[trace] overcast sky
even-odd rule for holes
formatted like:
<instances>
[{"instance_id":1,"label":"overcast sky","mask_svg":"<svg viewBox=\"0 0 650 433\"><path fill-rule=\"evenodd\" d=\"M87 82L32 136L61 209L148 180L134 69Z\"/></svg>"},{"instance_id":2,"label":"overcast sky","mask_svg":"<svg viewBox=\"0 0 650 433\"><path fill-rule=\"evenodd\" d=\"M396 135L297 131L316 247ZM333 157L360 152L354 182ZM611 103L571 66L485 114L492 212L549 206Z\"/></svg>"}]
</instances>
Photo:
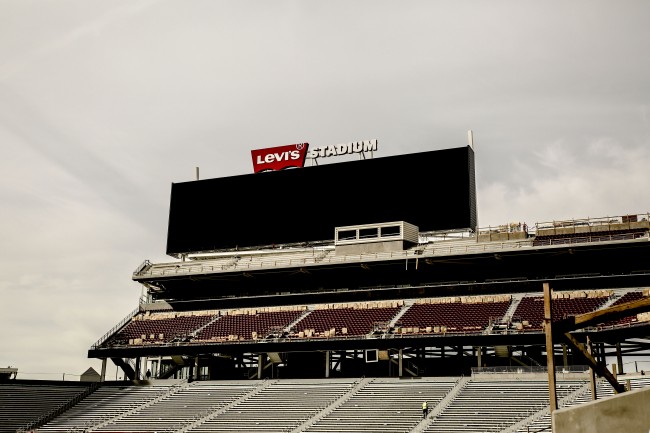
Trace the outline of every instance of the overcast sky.
<instances>
[{"instance_id":1,"label":"overcast sky","mask_svg":"<svg viewBox=\"0 0 650 433\"><path fill-rule=\"evenodd\" d=\"M323 1L205 0L0 0L0 264L0 367L17 366L20 378L76 380L90 366L100 371L100 362L86 358L89 347L138 306L141 289L130 277L143 260L174 261L164 254L171 183L193 180L198 166L201 179L252 173L251 150L302 142L315 146L378 139L376 157L465 146L468 130L474 131L479 227L517 221L534 222L649 212L650 118L650 1L603 1L331 0Z\"/></svg>"}]
</instances>

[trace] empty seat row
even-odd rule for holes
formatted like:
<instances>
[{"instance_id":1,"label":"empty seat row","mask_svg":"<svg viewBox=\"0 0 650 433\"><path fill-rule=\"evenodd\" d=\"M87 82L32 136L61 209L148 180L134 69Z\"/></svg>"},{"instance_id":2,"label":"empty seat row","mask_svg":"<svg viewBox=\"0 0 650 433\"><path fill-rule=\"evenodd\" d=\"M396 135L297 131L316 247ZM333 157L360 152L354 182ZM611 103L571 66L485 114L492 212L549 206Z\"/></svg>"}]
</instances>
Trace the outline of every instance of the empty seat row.
<instances>
[{"instance_id":1,"label":"empty seat row","mask_svg":"<svg viewBox=\"0 0 650 433\"><path fill-rule=\"evenodd\" d=\"M535 295L522 296L514 311L509 311L516 306L509 295L492 296L420 299L409 305L392 301L346 304L327 304L286 308L210 311L214 315L202 314L179 315L173 318L169 313L151 314L145 319L137 316L107 340L106 346L124 345L161 344L175 341L194 342L223 342L262 339L272 337L312 338L367 335L372 333L389 331L400 334L466 332L482 332L488 329L492 323L502 323L508 314L508 321L517 322L521 331L538 331L542 329L543 319L543 297ZM566 317L591 312L603 307L611 298L612 290L554 292L552 305L554 320L559 320ZM639 290L631 290L616 303L625 302L643 296ZM636 321L636 315L606 325L613 326L628 324Z\"/></svg>"}]
</instances>

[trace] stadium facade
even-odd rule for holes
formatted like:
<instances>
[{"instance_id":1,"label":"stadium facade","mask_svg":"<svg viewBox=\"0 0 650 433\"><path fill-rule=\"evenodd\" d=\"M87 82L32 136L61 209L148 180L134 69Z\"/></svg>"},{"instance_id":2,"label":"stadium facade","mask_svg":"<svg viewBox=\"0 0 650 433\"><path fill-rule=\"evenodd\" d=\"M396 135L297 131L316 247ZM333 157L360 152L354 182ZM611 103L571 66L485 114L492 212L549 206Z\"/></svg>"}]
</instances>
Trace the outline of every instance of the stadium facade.
<instances>
[{"instance_id":1,"label":"stadium facade","mask_svg":"<svg viewBox=\"0 0 650 433\"><path fill-rule=\"evenodd\" d=\"M112 360L129 379L143 378L147 369L157 378L237 379L386 376L405 377L468 375L472 369L511 366L543 367L546 363L542 289L544 282L551 285L559 319L647 296L650 274L647 258L650 247L648 214L636 214L530 224L520 222L485 228L478 227L473 146L386 157L362 157L357 161L302 166L304 159L283 170L257 170L252 174L172 184L166 253L174 260L161 263L142 262L131 277L147 289L137 308L91 347L87 356L103 360L102 377L106 375L107 361ZM624 360L646 353L648 328L645 313L575 331L580 342L589 337L599 363L616 356L621 371ZM553 349L559 365L584 364L580 354L559 343ZM254 152L253 161L289 161L292 150L288 145L264 160ZM307 143L294 146L305 154ZM325 149L311 154L325 156Z\"/></svg>"}]
</instances>

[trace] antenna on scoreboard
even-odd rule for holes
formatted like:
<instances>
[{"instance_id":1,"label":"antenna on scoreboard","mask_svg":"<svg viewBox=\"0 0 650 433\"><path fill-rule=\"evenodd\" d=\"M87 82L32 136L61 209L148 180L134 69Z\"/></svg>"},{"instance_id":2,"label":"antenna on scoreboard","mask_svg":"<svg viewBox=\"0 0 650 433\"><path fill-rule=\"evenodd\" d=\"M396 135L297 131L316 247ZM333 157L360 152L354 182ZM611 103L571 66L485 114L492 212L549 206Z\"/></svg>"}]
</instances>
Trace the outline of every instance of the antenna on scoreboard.
<instances>
[{"instance_id":1,"label":"antenna on scoreboard","mask_svg":"<svg viewBox=\"0 0 650 433\"><path fill-rule=\"evenodd\" d=\"M468 134L468 144L470 148L474 151L474 144L473 131L470 129L467 134ZM476 223L475 221L476 226L472 228L473 231L476 235L476 237L477 243L479 238L478 235L479 228L478 223L478 210L476 210ZM475 183L473 187L474 189L473 193L475 197L476 195L476 188Z\"/></svg>"}]
</instances>

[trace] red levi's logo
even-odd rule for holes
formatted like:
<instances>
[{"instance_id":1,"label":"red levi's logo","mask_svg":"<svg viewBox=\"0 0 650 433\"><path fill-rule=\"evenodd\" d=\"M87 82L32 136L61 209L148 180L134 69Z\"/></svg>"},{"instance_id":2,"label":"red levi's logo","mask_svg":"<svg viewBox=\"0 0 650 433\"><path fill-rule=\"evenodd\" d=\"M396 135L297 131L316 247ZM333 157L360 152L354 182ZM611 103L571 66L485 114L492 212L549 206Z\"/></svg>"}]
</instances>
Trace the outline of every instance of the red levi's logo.
<instances>
[{"instance_id":1,"label":"red levi's logo","mask_svg":"<svg viewBox=\"0 0 650 433\"><path fill-rule=\"evenodd\" d=\"M271 148L251 150L254 170L255 174L262 171L275 170L281 170L290 167L300 168L304 166L308 147L308 143L299 143Z\"/></svg>"}]
</instances>

